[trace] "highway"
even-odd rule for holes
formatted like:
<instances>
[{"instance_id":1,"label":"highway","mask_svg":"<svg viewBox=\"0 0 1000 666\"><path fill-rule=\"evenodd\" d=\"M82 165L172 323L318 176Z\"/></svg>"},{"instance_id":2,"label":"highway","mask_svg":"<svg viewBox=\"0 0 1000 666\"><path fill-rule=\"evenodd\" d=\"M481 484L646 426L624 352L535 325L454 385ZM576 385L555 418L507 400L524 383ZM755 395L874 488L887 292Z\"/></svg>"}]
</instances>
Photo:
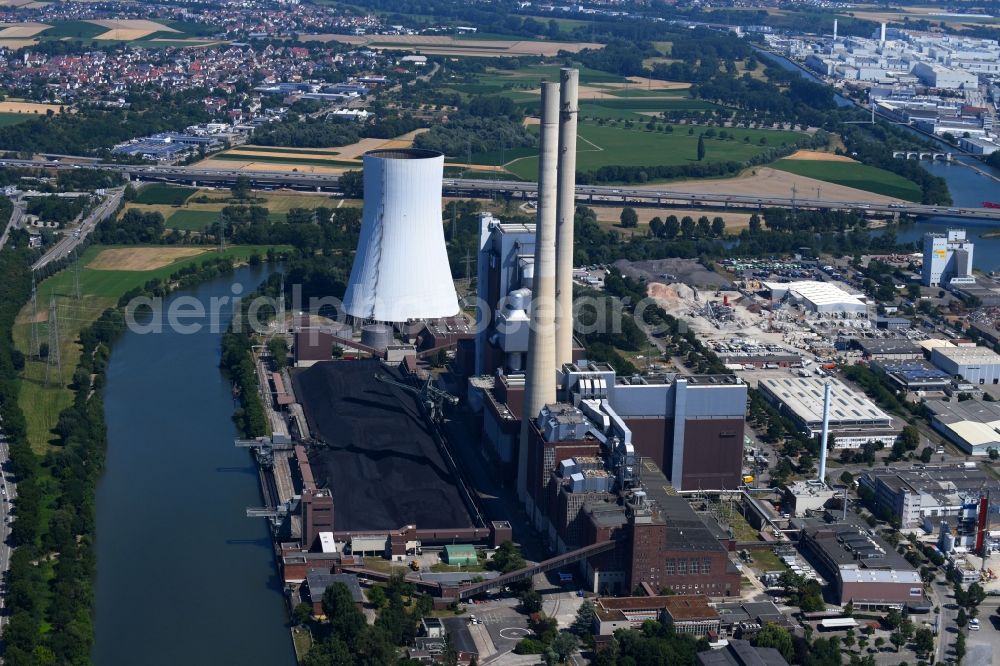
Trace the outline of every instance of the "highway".
<instances>
[{"instance_id":1,"label":"highway","mask_svg":"<svg viewBox=\"0 0 1000 666\"><path fill-rule=\"evenodd\" d=\"M576 185L577 200L594 204L623 205L699 205L728 208L755 209L770 207L795 207L811 209L852 210L863 213L902 214L992 220L1000 220L1000 209L949 207L925 205L902 202L879 204L816 198L757 197L745 195L718 193L697 193L673 191L666 184L662 188L617 186ZM133 179L199 185L224 186L233 184L239 176L249 178L255 188L287 188L319 191L337 189L338 175L278 171L214 170L180 166L151 166L104 163L90 163L85 167L122 173ZM532 182L468 179L445 179L443 185L446 194L470 196L510 196L530 199L536 196L537 184ZM16 160L0 160L0 166L67 169L80 167L58 160L38 161Z\"/></svg>"},{"instance_id":2,"label":"highway","mask_svg":"<svg viewBox=\"0 0 1000 666\"><path fill-rule=\"evenodd\" d=\"M37 261L32 266L32 270L36 271L53 261L61 259L71 254L76 247L95 229L98 223L116 211L124 192L124 188L116 188L109 191L107 196L70 234L66 234L56 243Z\"/></svg>"},{"instance_id":3,"label":"highway","mask_svg":"<svg viewBox=\"0 0 1000 666\"><path fill-rule=\"evenodd\" d=\"M24 214L24 203L21 201L12 201L13 208L7 225L0 236L0 249L3 248L8 240L11 230L20 228L22 218Z\"/></svg>"}]
</instances>

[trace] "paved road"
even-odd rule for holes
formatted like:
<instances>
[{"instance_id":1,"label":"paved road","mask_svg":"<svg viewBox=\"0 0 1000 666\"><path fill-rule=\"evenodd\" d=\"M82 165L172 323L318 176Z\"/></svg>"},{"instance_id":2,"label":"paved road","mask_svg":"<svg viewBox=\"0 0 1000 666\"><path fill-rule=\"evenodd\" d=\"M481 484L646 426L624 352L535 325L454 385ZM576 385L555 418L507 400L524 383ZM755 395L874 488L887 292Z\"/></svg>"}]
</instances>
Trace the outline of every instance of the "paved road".
<instances>
[{"instance_id":1,"label":"paved road","mask_svg":"<svg viewBox=\"0 0 1000 666\"><path fill-rule=\"evenodd\" d=\"M790 207L843 210L850 209L865 213L903 213L915 215L1000 220L1000 209L945 207L903 203L873 204L813 198L762 197L732 194L679 192L663 189L578 185L576 189L577 199L592 203L621 204L677 205L690 204L739 208ZM145 166L93 163L88 168L120 172L136 179L197 184L230 185L240 176L248 178L258 187L285 187L320 190L336 188L339 177L335 174L200 169L182 166ZM444 192L468 196L474 195L487 196L496 194L527 198L536 196L537 183L467 179L446 179L443 184ZM58 161L0 160L0 167L7 166L65 169L73 167Z\"/></svg>"},{"instance_id":2,"label":"paved road","mask_svg":"<svg viewBox=\"0 0 1000 666\"><path fill-rule=\"evenodd\" d=\"M0 249L3 249L9 237L11 230L20 228L22 222L22 218L24 214L24 203L21 201L12 201L13 207L8 223L0 237Z\"/></svg>"},{"instance_id":3,"label":"paved road","mask_svg":"<svg viewBox=\"0 0 1000 666\"><path fill-rule=\"evenodd\" d=\"M53 261L61 259L71 254L74 249L95 229L98 223L116 211L124 192L124 188L116 188L109 191L107 198L92 211L71 234L67 234L48 250L32 267L33 272L38 270Z\"/></svg>"}]
</instances>

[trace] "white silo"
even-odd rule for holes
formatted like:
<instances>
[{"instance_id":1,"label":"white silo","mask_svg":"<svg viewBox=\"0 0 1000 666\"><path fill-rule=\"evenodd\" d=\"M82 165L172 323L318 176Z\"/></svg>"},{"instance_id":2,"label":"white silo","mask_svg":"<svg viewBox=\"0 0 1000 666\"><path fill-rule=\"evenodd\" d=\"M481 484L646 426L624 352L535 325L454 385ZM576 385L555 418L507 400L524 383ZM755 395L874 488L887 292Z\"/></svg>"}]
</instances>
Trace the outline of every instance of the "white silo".
<instances>
[{"instance_id":1,"label":"white silo","mask_svg":"<svg viewBox=\"0 0 1000 666\"><path fill-rule=\"evenodd\" d=\"M344 301L344 312L357 319L384 322L403 322L415 319L455 316L459 309L445 244L441 204L444 156L436 151L413 149L388 149L367 152L363 158L364 203L362 224L357 250Z\"/></svg>"}]
</instances>

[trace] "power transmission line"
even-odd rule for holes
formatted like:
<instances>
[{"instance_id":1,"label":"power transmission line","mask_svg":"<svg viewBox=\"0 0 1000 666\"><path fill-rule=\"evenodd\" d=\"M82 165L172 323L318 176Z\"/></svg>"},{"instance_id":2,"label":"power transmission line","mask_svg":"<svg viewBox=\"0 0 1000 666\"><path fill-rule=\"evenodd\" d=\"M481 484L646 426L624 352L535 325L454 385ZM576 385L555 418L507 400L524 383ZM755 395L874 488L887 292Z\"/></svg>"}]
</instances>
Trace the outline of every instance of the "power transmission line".
<instances>
[{"instance_id":1,"label":"power transmission line","mask_svg":"<svg viewBox=\"0 0 1000 666\"><path fill-rule=\"evenodd\" d=\"M35 274L32 271L32 282L31 301L32 309L31 332L31 338L29 351L29 355L35 358L39 358L40 349L39 328L37 306L37 291Z\"/></svg>"},{"instance_id":2,"label":"power transmission line","mask_svg":"<svg viewBox=\"0 0 1000 666\"><path fill-rule=\"evenodd\" d=\"M50 299L48 328L49 338L49 348L47 357L46 374L46 385L50 385L50 377L53 366L55 367L57 382L62 383L62 375L58 326L56 297L52 296Z\"/></svg>"}]
</instances>

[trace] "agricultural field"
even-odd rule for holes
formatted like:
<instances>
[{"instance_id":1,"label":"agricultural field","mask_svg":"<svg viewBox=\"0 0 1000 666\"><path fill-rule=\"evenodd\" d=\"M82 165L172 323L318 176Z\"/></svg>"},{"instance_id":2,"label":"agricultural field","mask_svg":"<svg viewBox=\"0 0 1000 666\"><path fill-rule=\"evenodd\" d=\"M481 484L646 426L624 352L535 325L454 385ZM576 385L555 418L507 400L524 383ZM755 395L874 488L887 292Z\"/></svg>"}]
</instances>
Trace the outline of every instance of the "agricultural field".
<instances>
[{"instance_id":1,"label":"agricultural field","mask_svg":"<svg viewBox=\"0 0 1000 666\"><path fill-rule=\"evenodd\" d=\"M920 201L922 194L918 185L894 173L875 167L853 162L821 160L782 159L771 165L776 169L818 180L909 201Z\"/></svg>"},{"instance_id":2,"label":"agricultural field","mask_svg":"<svg viewBox=\"0 0 1000 666\"><path fill-rule=\"evenodd\" d=\"M36 452L43 454L48 450L53 428L60 412L71 404L74 395L67 387L79 360L80 348L77 339L80 331L98 318L106 308L114 306L121 295L155 278L164 278L182 267L199 263L208 257L220 255L217 249L166 246L109 248L105 246L91 246L83 253L79 272L80 298L75 298L74 269L67 269L38 284L39 334L42 341L48 339L48 306L50 299L55 298L59 320L60 354L62 377L53 379L52 385L46 386L46 361L26 359L18 401L25 415L28 438ZM31 305L27 304L20 312L13 333L16 347L27 356L31 342ZM268 247L256 246L232 246L221 253L238 261L246 261L252 254L264 255Z\"/></svg>"},{"instance_id":3,"label":"agricultural field","mask_svg":"<svg viewBox=\"0 0 1000 666\"><path fill-rule=\"evenodd\" d=\"M14 113L6 112L0 112L0 127L12 125L29 120L32 116L25 114Z\"/></svg>"},{"instance_id":4,"label":"agricultural field","mask_svg":"<svg viewBox=\"0 0 1000 666\"><path fill-rule=\"evenodd\" d=\"M166 220L166 226L172 229L192 231L200 232L215 223L219 219L219 214L213 211L207 210L201 210L184 209L173 212Z\"/></svg>"},{"instance_id":5,"label":"agricultural field","mask_svg":"<svg viewBox=\"0 0 1000 666\"><path fill-rule=\"evenodd\" d=\"M610 165L631 166L685 165L697 162L698 132L689 135L682 126L676 126L674 133L654 132L581 122L578 137L577 169L584 172ZM728 130L733 139L722 140L715 138L705 140L705 162L743 161L760 153L769 148L795 142L803 135L797 132L743 129ZM508 171L525 180L537 180L537 150L505 164ZM766 139L766 145L759 144L761 139Z\"/></svg>"},{"instance_id":6,"label":"agricultural field","mask_svg":"<svg viewBox=\"0 0 1000 666\"><path fill-rule=\"evenodd\" d=\"M12 24L5 28L0 25L0 46L15 48L45 41L75 40L129 43L147 48L162 48L166 46L203 46L219 42L208 38L217 31L211 26L192 22L178 21L156 21L141 19L123 19L119 20L77 20L53 21L48 24Z\"/></svg>"},{"instance_id":7,"label":"agricultural field","mask_svg":"<svg viewBox=\"0 0 1000 666\"><path fill-rule=\"evenodd\" d=\"M196 190L192 188L166 184L155 183L142 187L139 191L134 201L135 203L144 204L157 204L179 206L183 204Z\"/></svg>"},{"instance_id":8,"label":"agricultural field","mask_svg":"<svg viewBox=\"0 0 1000 666\"><path fill-rule=\"evenodd\" d=\"M121 213L133 208L142 212L159 212L165 218L165 226L170 229L200 232L216 222L223 208L229 205L239 205L232 201L228 190L193 189L167 185L155 187L172 188L155 193L147 199L140 198L127 204ZM268 208L271 221L284 221L289 210L295 208L335 207L346 204L351 205L357 203L333 199L327 195L303 192L283 191L264 192L257 191L253 200L244 202L245 205L258 205ZM173 203L183 196L182 204Z\"/></svg>"}]
</instances>

